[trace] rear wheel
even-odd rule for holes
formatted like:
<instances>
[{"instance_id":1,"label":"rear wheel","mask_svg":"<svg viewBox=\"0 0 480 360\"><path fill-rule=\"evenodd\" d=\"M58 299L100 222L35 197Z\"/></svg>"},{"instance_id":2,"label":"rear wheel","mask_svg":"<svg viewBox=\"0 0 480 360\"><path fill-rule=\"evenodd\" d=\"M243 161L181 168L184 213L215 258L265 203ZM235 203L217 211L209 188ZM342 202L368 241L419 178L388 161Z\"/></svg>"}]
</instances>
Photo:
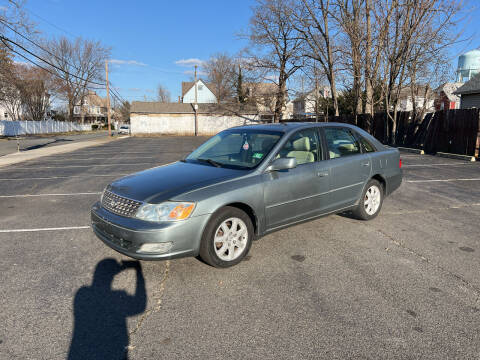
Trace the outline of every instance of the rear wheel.
<instances>
[{"instance_id":1,"label":"rear wheel","mask_svg":"<svg viewBox=\"0 0 480 360\"><path fill-rule=\"evenodd\" d=\"M359 219L364 220L370 220L376 217L380 211L383 203L384 190L382 184L374 179L372 179L368 182L360 200L357 208L353 212L355 216Z\"/></svg>"},{"instance_id":2,"label":"rear wheel","mask_svg":"<svg viewBox=\"0 0 480 360\"><path fill-rule=\"evenodd\" d=\"M210 220L203 234L200 249L200 257L209 264L215 267L228 267L238 264L246 255L250 249L254 234L253 226L249 216L240 209L232 207L225 207L216 212Z\"/></svg>"}]
</instances>

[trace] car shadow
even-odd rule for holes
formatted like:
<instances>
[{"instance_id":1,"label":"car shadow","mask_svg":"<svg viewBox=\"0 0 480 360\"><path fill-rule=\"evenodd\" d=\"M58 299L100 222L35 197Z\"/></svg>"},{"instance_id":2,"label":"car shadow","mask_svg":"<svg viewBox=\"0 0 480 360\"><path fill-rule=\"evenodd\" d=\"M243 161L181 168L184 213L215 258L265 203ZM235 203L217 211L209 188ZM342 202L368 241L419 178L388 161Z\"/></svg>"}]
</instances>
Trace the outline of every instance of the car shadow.
<instances>
[{"instance_id":1,"label":"car shadow","mask_svg":"<svg viewBox=\"0 0 480 360\"><path fill-rule=\"evenodd\" d=\"M348 219L358 220L355 216L352 211L348 211L344 212L335 214L341 217L350 218Z\"/></svg>"},{"instance_id":2,"label":"car shadow","mask_svg":"<svg viewBox=\"0 0 480 360\"><path fill-rule=\"evenodd\" d=\"M72 338L68 355L68 359L128 359L129 334L127 327L127 317L136 315L145 311L147 298L145 287L145 282L140 262L135 261L118 262L114 259L108 258L100 261L96 267L91 285L81 287L76 293L74 300L74 326ZM134 295L129 295L125 290L112 290L114 276L129 268L135 269L136 275L136 290Z\"/></svg>"}]
</instances>

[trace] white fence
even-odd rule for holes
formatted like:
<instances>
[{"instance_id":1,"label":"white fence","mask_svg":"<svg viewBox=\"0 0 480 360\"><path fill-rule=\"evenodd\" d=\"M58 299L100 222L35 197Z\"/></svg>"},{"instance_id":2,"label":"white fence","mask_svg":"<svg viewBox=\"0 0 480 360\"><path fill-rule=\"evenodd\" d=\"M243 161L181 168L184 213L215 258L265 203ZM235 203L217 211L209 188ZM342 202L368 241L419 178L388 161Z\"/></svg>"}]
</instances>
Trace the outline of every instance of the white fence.
<instances>
[{"instance_id":1,"label":"white fence","mask_svg":"<svg viewBox=\"0 0 480 360\"><path fill-rule=\"evenodd\" d=\"M55 133L77 131L86 131L91 130L91 125L84 125L72 122L67 122L50 120L44 121L4 121L0 121L0 136L13 136L29 134L38 134Z\"/></svg>"}]
</instances>

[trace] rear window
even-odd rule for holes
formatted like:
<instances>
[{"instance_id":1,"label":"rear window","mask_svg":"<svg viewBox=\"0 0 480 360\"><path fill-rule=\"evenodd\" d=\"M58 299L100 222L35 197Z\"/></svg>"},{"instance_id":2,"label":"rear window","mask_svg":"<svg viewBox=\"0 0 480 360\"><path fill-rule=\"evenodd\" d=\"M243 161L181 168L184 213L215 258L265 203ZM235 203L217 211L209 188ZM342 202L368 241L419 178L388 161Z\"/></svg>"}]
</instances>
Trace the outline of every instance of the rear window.
<instances>
[{"instance_id":1,"label":"rear window","mask_svg":"<svg viewBox=\"0 0 480 360\"><path fill-rule=\"evenodd\" d=\"M329 154L330 159L354 155L360 153L360 146L354 136L349 129L337 127L330 128L325 128L325 135L327 143Z\"/></svg>"},{"instance_id":2,"label":"rear window","mask_svg":"<svg viewBox=\"0 0 480 360\"><path fill-rule=\"evenodd\" d=\"M376 151L376 148L367 140L363 137L357 134L358 139L362 147L363 151L363 152L367 153Z\"/></svg>"}]
</instances>

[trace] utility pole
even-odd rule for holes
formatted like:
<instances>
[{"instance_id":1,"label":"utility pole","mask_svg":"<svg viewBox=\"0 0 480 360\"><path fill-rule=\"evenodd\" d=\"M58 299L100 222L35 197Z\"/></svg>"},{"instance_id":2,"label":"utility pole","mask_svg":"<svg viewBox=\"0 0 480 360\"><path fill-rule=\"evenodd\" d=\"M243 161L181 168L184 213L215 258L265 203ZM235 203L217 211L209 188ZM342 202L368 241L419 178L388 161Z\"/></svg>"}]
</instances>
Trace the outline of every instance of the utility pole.
<instances>
[{"instance_id":1,"label":"utility pole","mask_svg":"<svg viewBox=\"0 0 480 360\"><path fill-rule=\"evenodd\" d=\"M105 64L106 80L106 84L107 104L107 109L108 129L108 135L110 138L111 134L111 130L110 105L109 87L108 74L108 60L105 60Z\"/></svg>"},{"instance_id":2,"label":"utility pole","mask_svg":"<svg viewBox=\"0 0 480 360\"><path fill-rule=\"evenodd\" d=\"M198 134L198 126L197 111L198 107L197 98L197 65L195 65L194 78L195 96L194 110L195 116L194 120L195 122L195 129L194 131L196 137Z\"/></svg>"},{"instance_id":3,"label":"utility pole","mask_svg":"<svg viewBox=\"0 0 480 360\"><path fill-rule=\"evenodd\" d=\"M318 80L316 66L314 61L314 69L315 87L315 121L318 122L318 112L319 103L318 84Z\"/></svg>"}]
</instances>

